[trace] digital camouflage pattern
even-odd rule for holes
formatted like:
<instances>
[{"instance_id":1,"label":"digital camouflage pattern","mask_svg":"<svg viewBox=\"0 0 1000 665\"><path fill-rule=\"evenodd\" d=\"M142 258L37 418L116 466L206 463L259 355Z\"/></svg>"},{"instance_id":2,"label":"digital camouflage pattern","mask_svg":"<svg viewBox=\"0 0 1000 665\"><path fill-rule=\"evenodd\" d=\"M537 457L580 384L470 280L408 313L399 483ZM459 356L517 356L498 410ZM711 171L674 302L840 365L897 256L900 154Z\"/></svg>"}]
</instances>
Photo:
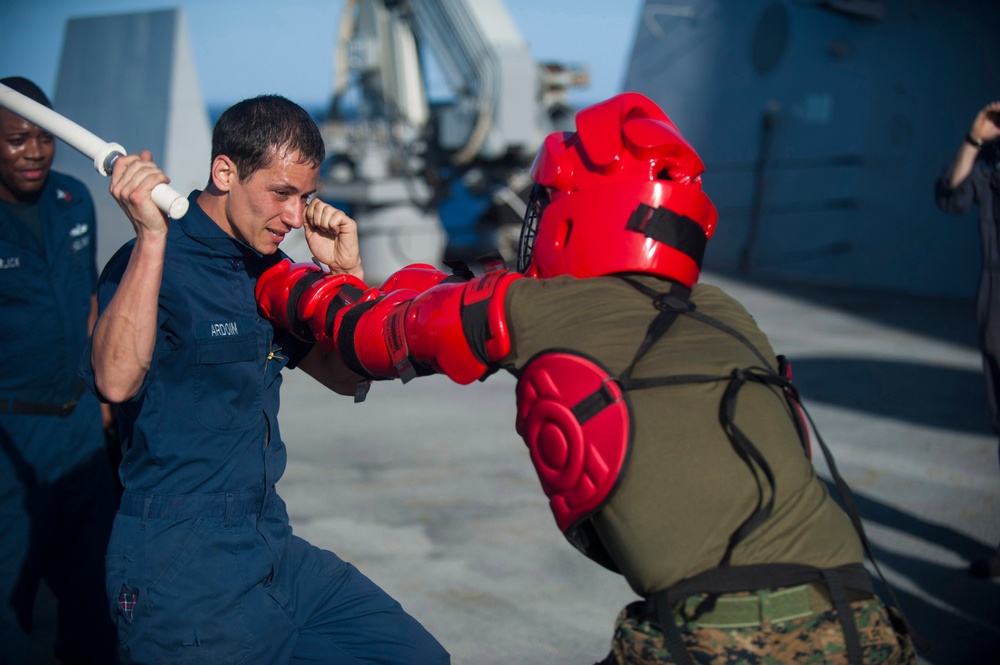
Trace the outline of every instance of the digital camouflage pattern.
<instances>
[{"instance_id":1,"label":"digital camouflage pattern","mask_svg":"<svg viewBox=\"0 0 1000 665\"><path fill-rule=\"evenodd\" d=\"M694 662L701 665L848 665L843 634L834 610L773 624L767 629L759 627L724 629L686 624L680 628ZM858 627L865 665L914 665L917 661L911 638L896 634L888 617L886 607L878 600L871 599L850 603ZM612 650L605 663L609 665L666 665L675 663L665 647L659 627L643 616L644 603L636 602L623 609L617 618Z\"/></svg>"}]
</instances>

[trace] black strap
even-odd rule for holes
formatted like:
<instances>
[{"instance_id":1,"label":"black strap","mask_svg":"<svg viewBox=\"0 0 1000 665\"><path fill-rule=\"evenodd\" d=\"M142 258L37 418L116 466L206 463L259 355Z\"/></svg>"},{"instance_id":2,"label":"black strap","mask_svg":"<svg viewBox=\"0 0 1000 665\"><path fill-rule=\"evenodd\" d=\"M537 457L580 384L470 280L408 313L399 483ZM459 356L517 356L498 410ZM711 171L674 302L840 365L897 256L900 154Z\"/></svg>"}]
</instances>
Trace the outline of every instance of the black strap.
<instances>
[{"instance_id":1,"label":"black strap","mask_svg":"<svg viewBox=\"0 0 1000 665\"><path fill-rule=\"evenodd\" d=\"M663 634L665 644L673 661L678 665L695 665L689 651L684 643L682 634L674 619L673 612L673 606L666 603L657 603L656 608L657 616L656 620L660 627Z\"/></svg>"},{"instance_id":2,"label":"black strap","mask_svg":"<svg viewBox=\"0 0 1000 665\"><path fill-rule=\"evenodd\" d=\"M623 381L629 380L632 368L648 350L669 328L679 314L684 314L721 331L738 340L751 351L764 366L768 367L770 363L744 335L734 328L710 316L698 312L695 305L690 299L690 289L676 282L672 282L669 291L665 293L658 292L627 276L619 275L618 277L652 299L654 305L660 312L647 329L647 335L636 354L630 366L621 376Z\"/></svg>"},{"instance_id":3,"label":"black strap","mask_svg":"<svg viewBox=\"0 0 1000 665\"><path fill-rule=\"evenodd\" d=\"M829 569L823 571L827 586L845 638L845 646L849 663L853 665L863 665L863 658L859 634L845 589L836 570Z\"/></svg>"},{"instance_id":4,"label":"black strap","mask_svg":"<svg viewBox=\"0 0 1000 665\"><path fill-rule=\"evenodd\" d=\"M642 233L648 237L678 250L689 256L701 268L707 243L707 238L704 228L694 220L663 207L652 208L645 204L640 204L628 219L625 229Z\"/></svg>"},{"instance_id":5,"label":"black strap","mask_svg":"<svg viewBox=\"0 0 1000 665\"><path fill-rule=\"evenodd\" d=\"M352 371L368 379L378 379L365 369L357 355L355 345L348 340L353 340L355 331L362 315L372 308L380 299L360 303L347 310L342 320L338 339L342 340L338 345L339 354L345 366Z\"/></svg>"},{"instance_id":6,"label":"black strap","mask_svg":"<svg viewBox=\"0 0 1000 665\"><path fill-rule=\"evenodd\" d=\"M473 272L464 261L458 260L444 260L443 263L452 270L452 275L458 278L462 281L469 281L475 277Z\"/></svg>"},{"instance_id":7,"label":"black strap","mask_svg":"<svg viewBox=\"0 0 1000 665\"><path fill-rule=\"evenodd\" d=\"M778 354L776 358L778 362L778 374L786 381L783 390L788 406L794 416L793 421L805 454L811 459L808 427L798 395L797 391L792 383L790 364L784 355Z\"/></svg>"},{"instance_id":8,"label":"black strap","mask_svg":"<svg viewBox=\"0 0 1000 665\"><path fill-rule=\"evenodd\" d=\"M672 283L668 293L659 293L630 278L622 276L621 279L652 298L654 306L660 311L648 327L646 335L636 352L629 366L621 373L620 378L623 387L629 386L634 368L640 359L666 332L676 320L679 315L693 310L694 306L690 299L690 289L677 282Z\"/></svg>"},{"instance_id":9,"label":"black strap","mask_svg":"<svg viewBox=\"0 0 1000 665\"><path fill-rule=\"evenodd\" d=\"M15 399L0 401L0 413L4 413L24 415L43 415L65 417L69 416L75 408L86 387L82 380L78 380L75 394L70 400L60 403L44 403L16 400Z\"/></svg>"},{"instance_id":10,"label":"black strap","mask_svg":"<svg viewBox=\"0 0 1000 665\"><path fill-rule=\"evenodd\" d=\"M764 588L787 587L816 582L825 583L824 569L802 564L782 563L770 563L720 567L711 569L682 581L670 588L656 594L672 605L691 595L700 594L724 594L753 591ZM835 569L844 586L862 592L874 594L871 578L861 563L843 565Z\"/></svg>"},{"instance_id":11,"label":"black strap","mask_svg":"<svg viewBox=\"0 0 1000 665\"><path fill-rule=\"evenodd\" d=\"M328 307L324 324L324 329L327 333L328 337L333 338L333 327L335 322L336 316L343 307L357 302L365 292L360 288L350 284L344 284L337 292L335 297Z\"/></svg>"},{"instance_id":12,"label":"black strap","mask_svg":"<svg viewBox=\"0 0 1000 665\"><path fill-rule=\"evenodd\" d=\"M861 542L867 556L879 577L883 583L892 605L898 613L904 629L919 649L929 651L931 647L930 643L921 636L913 631L904 615L900 604L891 586L886 579L879 566L865 532L858 508L852 492L840 474L832 454L819 433L810 413L802 405L802 411L809 423L815 436L818 445L823 454L839 496ZM798 395L795 391L794 396L798 402Z\"/></svg>"},{"instance_id":13,"label":"black strap","mask_svg":"<svg viewBox=\"0 0 1000 665\"><path fill-rule=\"evenodd\" d=\"M761 362L766 367L771 364L750 341L742 334L737 330L714 318L703 314L693 309L686 313L693 318L709 325L727 334L736 339L746 346Z\"/></svg>"},{"instance_id":14,"label":"black strap","mask_svg":"<svg viewBox=\"0 0 1000 665\"><path fill-rule=\"evenodd\" d=\"M290 324L293 334L300 339L315 342L315 336L306 322L301 320L298 315L298 304L303 293L316 282L328 275L321 270L312 270L291 286L286 304L285 318Z\"/></svg>"},{"instance_id":15,"label":"black strap","mask_svg":"<svg viewBox=\"0 0 1000 665\"><path fill-rule=\"evenodd\" d=\"M582 425L616 401L606 382L602 382L601 386L589 395L576 404L571 410L578 423Z\"/></svg>"},{"instance_id":16,"label":"black strap","mask_svg":"<svg viewBox=\"0 0 1000 665\"><path fill-rule=\"evenodd\" d=\"M726 380L730 381L720 404L720 422L734 449L750 470L758 487L758 503L753 512L731 536L720 566L727 566L735 547L766 521L772 512L775 489L775 480L769 465L756 446L735 423L735 414L739 390L749 381L782 386L787 381L767 368L768 363L752 343L738 331L718 320L695 311L695 306L690 300L690 289L676 282L672 283L668 292L658 292L627 276L619 276L622 280L651 298L659 312L648 327L646 335L629 365L620 375L619 380L624 390L657 386ZM728 376L692 375L633 380L631 374L641 358L668 330L680 314L685 314L710 325L737 339L751 350L765 367L748 370L738 369ZM758 473L758 467L770 485L770 495L765 491Z\"/></svg>"},{"instance_id":17,"label":"black strap","mask_svg":"<svg viewBox=\"0 0 1000 665\"><path fill-rule=\"evenodd\" d=\"M772 470L763 455L752 441L735 423L735 415L739 392L748 381L752 381L766 384L767 375L759 376L749 371L738 369L733 372L720 403L719 420L733 448L750 470L754 477L758 488L758 503L751 515L732 533L724 555L719 565L724 567L728 566L735 547L764 523L772 514L776 484ZM758 467L764 475L770 489L770 493L765 492L760 476L757 472Z\"/></svg>"}]
</instances>

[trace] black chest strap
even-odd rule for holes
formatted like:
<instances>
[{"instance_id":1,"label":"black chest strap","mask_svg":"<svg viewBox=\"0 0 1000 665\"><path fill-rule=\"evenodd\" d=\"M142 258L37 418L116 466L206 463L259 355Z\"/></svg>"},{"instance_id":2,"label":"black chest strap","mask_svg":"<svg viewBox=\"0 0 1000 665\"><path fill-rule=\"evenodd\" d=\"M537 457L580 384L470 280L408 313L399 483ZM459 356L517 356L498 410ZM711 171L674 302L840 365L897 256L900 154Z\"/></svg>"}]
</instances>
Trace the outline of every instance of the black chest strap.
<instances>
[{"instance_id":1,"label":"black chest strap","mask_svg":"<svg viewBox=\"0 0 1000 665\"><path fill-rule=\"evenodd\" d=\"M696 311L695 305L690 299L690 290L679 283L672 283L668 292L658 292L629 277L620 276L622 280L650 297L658 313L648 327L645 338L637 350L630 364L619 376L619 384L626 390L705 382L729 381L720 403L719 420L735 452L751 471L758 488L758 502L753 511L732 534L719 566L727 566L736 546L769 519L772 512L775 492L775 478L767 461L755 444L734 422L740 391L748 382L776 386L783 390L790 384L788 380L769 369L769 363L752 343L736 329L714 318ZM678 375L633 379L632 374L638 362L667 331L681 314L694 318L738 340L756 356L762 366L734 370L730 375ZM765 481L770 491L765 489Z\"/></svg>"}]
</instances>

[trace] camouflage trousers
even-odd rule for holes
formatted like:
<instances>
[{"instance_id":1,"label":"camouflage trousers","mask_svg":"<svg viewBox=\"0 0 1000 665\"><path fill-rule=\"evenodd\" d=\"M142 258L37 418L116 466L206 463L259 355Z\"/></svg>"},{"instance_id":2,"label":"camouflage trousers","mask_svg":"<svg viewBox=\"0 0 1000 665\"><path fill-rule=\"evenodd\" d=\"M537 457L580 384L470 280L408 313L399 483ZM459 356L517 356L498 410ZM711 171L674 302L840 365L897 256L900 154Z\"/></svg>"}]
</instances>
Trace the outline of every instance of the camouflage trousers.
<instances>
[{"instance_id":1,"label":"camouflage trousers","mask_svg":"<svg viewBox=\"0 0 1000 665\"><path fill-rule=\"evenodd\" d=\"M682 635L694 662L702 665L848 665L844 637L835 610L831 610L764 626L729 628L698 626L697 619L688 622L682 615L678 619ZM644 602L635 602L624 608L617 618L611 653L604 663L611 665L663 665L675 663L665 646L661 630L645 612ZM888 615L889 610L878 598L851 602L866 665L914 665L917 661L910 636L897 634Z\"/></svg>"}]
</instances>

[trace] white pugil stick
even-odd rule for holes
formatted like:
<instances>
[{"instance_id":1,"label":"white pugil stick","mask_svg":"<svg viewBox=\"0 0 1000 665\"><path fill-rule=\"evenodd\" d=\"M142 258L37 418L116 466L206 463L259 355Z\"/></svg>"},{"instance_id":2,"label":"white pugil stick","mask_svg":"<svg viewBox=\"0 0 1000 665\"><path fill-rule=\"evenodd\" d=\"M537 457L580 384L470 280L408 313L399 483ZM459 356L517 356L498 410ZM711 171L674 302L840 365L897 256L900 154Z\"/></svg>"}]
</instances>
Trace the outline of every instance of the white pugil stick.
<instances>
[{"instance_id":1,"label":"white pugil stick","mask_svg":"<svg viewBox=\"0 0 1000 665\"><path fill-rule=\"evenodd\" d=\"M0 84L0 105L30 122L46 130L87 157L93 159L95 169L103 176L110 175L115 159L126 154L125 149L119 144L106 142L81 126L56 112L5 85ZM159 184L152 191L152 198L155 204L172 219L180 219L188 210L188 199L166 184Z\"/></svg>"}]
</instances>

